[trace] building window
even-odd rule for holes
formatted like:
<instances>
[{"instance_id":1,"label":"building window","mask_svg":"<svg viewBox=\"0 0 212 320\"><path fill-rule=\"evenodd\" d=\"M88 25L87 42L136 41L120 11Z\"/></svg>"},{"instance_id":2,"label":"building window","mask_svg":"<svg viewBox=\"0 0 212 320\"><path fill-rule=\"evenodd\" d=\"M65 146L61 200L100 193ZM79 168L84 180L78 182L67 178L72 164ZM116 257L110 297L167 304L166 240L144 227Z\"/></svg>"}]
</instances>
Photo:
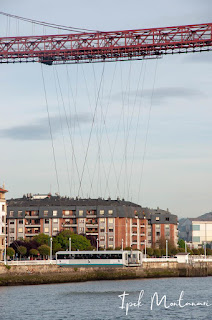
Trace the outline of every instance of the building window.
<instances>
[{"instance_id":1,"label":"building window","mask_svg":"<svg viewBox=\"0 0 212 320\"><path fill-rule=\"evenodd\" d=\"M165 225L165 229L170 229L170 225Z\"/></svg>"},{"instance_id":2,"label":"building window","mask_svg":"<svg viewBox=\"0 0 212 320\"><path fill-rule=\"evenodd\" d=\"M200 237L199 236L195 236L194 238L193 236L193 242L201 243L200 242Z\"/></svg>"},{"instance_id":3,"label":"building window","mask_svg":"<svg viewBox=\"0 0 212 320\"><path fill-rule=\"evenodd\" d=\"M14 241L14 237L10 237L10 242L13 242Z\"/></svg>"},{"instance_id":4,"label":"building window","mask_svg":"<svg viewBox=\"0 0 212 320\"><path fill-rule=\"evenodd\" d=\"M113 232L113 228L109 228L109 232Z\"/></svg>"},{"instance_id":5,"label":"building window","mask_svg":"<svg viewBox=\"0 0 212 320\"><path fill-rule=\"evenodd\" d=\"M14 225L14 221L10 221L10 225Z\"/></svg>"},{"instance_id":6,"label":"building window","mask_svg":"<svg viewBox=\"0 0 212 320\"><path fill-rule=\"evenodd\" d=\"M14 233L14 228L10 228L10 233Z\"/></svg>"},{"instance_id":7,"label":"building window","mask_svg":"<svg viewBox=\"0 0 212 320\"><path fill-rule=\"evenodd\" d=\"M108 214L111 215L113 214L113 210L108 210Z\"/></svg>"},{"instance_id":8,"label":"building window","mask_svg":"<svg viewBox=\"0 0 212 320\"><path fill-rule=\"evenodd\" d=\"M21 233L23 232L23 228L18 228L18 232Z\"/></svg>"},{"instance_id":9,"label":"building window","mask_svg":"<svg viewBox=\"0 0 212 320\"><path fill-rule=\"evenodd\" d=\"M2 205L2 211L5 211L5 205Z\"/></svg>"},{"instance_id":10,"label":"building window","mask_svg":"<svg viewBox=\"0 0 212 320\"><path fill-rule=\"evenodd\" d=\"M53 223L57 223L58 221L58 219L53 219Z\"/></svg>"},{"instance_id":11,"label":"building window","mask_svg":"<svg viewBox=\"0 0 212 320\"><path fill-rule=\"evenodd\" d=\"M4 235L4 227L2 227L2 232Z\"/></svg>"},{"instance_id":12,"label":"building window","mask_svg":"<svg viewBox=\"0 0 212 320\"><path fill-rule=\"evenodd\" d=\"M48 216L48 210L45 210L44 212L44 216Z\"/></svg>"},{"instance_id":13,"label":"building window","mask_svg":"<svg viewBox=\"0 0 212 320\"><path fill-rule=\"evenodd\" d=\"M45 224L49 224L49 219L45 219Z\"/></svg>"},{"instance_id":14,"label":"building window","mask_svg":"<svg viewBox=\"0 0 212 320\"><path fill-rule=\"evenodd\" d=\"M100 236L100 241L104 241L105 239L105 237L104 236Z\"/></svg>"},{"instance_id":15,"label":"building window","mask_svg":"<svg viewBox=\"0 0 212 320\"><path fill-rule=\"evenodd\" d=\"M100 232L105 232L105 228L100 228Z\"/></svg>"},{"instance_id":16,"label":"building window","mask_svg":"<svg viewBox=\"0 0 212 320\"><path fill-rule=\"evenodd\" d=\"M156 225L156 229L160 230L160 225Z\"/></svg>"},{"instance_id":17,"label":"building window","mask_svg":"<svg viewBox=\"0 0 212 320\"><path fill-rule=\"evenodd\" d=\"M105 218L100 218L100 223L105 223Z\"/></svg>"},{"instance_id":18,"label":"building window","mask_svg":"<svg viewBox=\"0 0 212 320\"><path fill-rule=\"evenodd\" d=\"M19 220L19 222L18 220L19 224L23 224L23 220Z\"/></svg>"},{"instance_id":19,"label":"building window","mask_svg":"<svg viewBox=\"0 0 212 320\"><path fill-rule=\"evenodd\" d=\"M47 233L49 232L49 228L47 227L44 229L46 234Z\"/></svg>"},{"instance_id":20,"label":"building window","mask_svg":"<svg viewBox=\"0 0 212 320\"><path fill-rule=\"evenodd\" d=\"M160 232L156 232L156 236L160 236Z\"/></svg>"},{"instance_id":21,"label":"building window","mask_svg":"<svg viewBox=\"0 0 212 320\"><path fill-rule=\"evenodd\" d=\"M18 211L18 217L22 217L22 211Z\"/></svg>"},{"instance_id":22,"label":"building window","mask_svg":"<svg viewBox=\"0 0 212 320\"><path fill-rule=\"evenodd\" d=\"M100 215L104 215L104 210L100 210Z\"/></svg>"},{"instance_id":23,"label":"building window","mask_svg":"<svg viewBox=\"0 0 212 320\"><path fill-rule=\"evenodd\" d=\"M113 241L113 237L109 237L109 241Z\"/></svg>"},{"instance_id":24,"label":"building window","mask_svg":"<svg viewBox=\"0 0 212 320\"><path fill-rule=\"evenodd\" d=\"M170 232L166 232L165 235L167 237L171 236L170 235Z\"/></svg>"},{"instance_id":25,"label":"building window","mask_svg":"<svg viewBox=\"0 0 212 320\"><path fill-rule=\"evenodd\" d=\"M79 210L79 216L83 216L83 210Z\"/></svg>"},{"instance_id":26,"label":"building window","mask_svg":"<svg viewBox=\"0 0 212 320\"><path fill-rule=\"evenodd\" d=\"M169 217L165 217L167 218L164 220L169 221Z\"/></svg>"},{"instance_id":27,"label":"building window","mask_svg":"<svg viewBox=\"0 0 212 320\"><path fill-rule=\"evenodd\" d=\"M114 220L113 218L109 218L108 221L108 222L113 224Z\"/></svg>"},{"instance_id":28,"label":"building window","mask_svg":"<svg viewBox=\"0 0 212 320\"><path fill-rule=\"evenodd\" d=\"M2 239L2 245L4 245L4 239Z\"/></svg>"},{"instance_id":29,"label":"building window","mask_svg":"<svg viewBox=\"0 0 212 320\"><path fill-rule=\"evenodd\" d=\"M156 221L159 221L161 219L158 217L156 217Z\"/></svg>"},{"instance_id":30,"label":"building window","mask_svg":"<svg viewBox=\"0 0 212 320\"><path fill-rule=\"evenodd\" d=\"M14 211L10 211L10 217L13 217L14 215Z\"/></svg>"},{"instance_id":31,"label":"building window","mask_svg":"<svg viewBox=\"0 0 212 320\"><path fill-rule=\"evenodd\" d=\"M195 231L200 231L200 225L192 225L192 230Z\"/></svg>"},{"instance_id":32,"label":"building window","mask_svg":"<svg viewBox=\"0 0 212 320\"><path fill-rule=\"evenodd\" d=\"M53 216L57 216L57 210L53 210Z\"/></svg>"},{"instance_id":33,"label":"building window","mask_svg":"<svg viewBox=\"0 0 212 320\"><path fill-rule=\"evenodd\" d=\"M53 228L53 232L58 232L58 229L57 228Z\"/></svg>"},{"instance_id":34,"label":"building window","mask_svg":"<svg viewBox=\"0 0 212 320\"><path fill-rule=\"evenodd\" d=\"M84 219L80 219L79 221L80 223L84 223Z\"/></svg>"},{"instance_id":35,"label":"building window","mask_svg":"<svg viewBox=\"0 0 212 320\"><path fill-rule=\"evenodd\" d=\"M79 230L80 232L84 232L84 228L82 227L80 227Z\"/></svg>"}]
</instances>

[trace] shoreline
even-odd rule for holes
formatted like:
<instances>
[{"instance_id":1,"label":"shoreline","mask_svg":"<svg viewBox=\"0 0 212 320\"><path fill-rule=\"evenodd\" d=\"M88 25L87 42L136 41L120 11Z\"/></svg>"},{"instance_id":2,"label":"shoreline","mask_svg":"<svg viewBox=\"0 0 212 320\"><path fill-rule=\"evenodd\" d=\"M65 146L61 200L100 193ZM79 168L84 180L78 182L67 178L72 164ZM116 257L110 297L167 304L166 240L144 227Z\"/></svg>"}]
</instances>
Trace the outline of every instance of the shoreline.
<instances>
[{"instance_id":1,"label":"shoreline","mask_svg":"<svg viewBox=\"0 0 212 320\"><path fill-rule=\"evenodd\" d=\"M212 276L212 263L198 263L194 265L170 263L143 263L143 267L113 267L115 268L107 267L76 267L61 267L54 265L43 265L11 266L0 265L0 286L8 286L31 285L66 283L91 281L112 280L122 280L139 279L158 278L181 277L203 277Z\"/></svg>"}]
</instances>

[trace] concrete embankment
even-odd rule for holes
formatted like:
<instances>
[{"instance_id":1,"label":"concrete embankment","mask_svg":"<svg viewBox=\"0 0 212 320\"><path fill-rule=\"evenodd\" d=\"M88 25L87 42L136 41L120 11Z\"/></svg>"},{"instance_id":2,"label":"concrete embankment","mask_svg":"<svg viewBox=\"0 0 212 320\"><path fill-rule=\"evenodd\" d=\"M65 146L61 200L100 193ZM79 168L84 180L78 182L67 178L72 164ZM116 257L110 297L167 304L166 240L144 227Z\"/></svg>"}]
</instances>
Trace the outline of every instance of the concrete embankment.
<instances>
[{"instance_id":1,"label":"concrete embankment","mask_svg":"<svg viewBox=\"0 0 212 320\"><path fill-rule=\"evenodd\" d=\"M119 268L104 267L94 268L90 267L86 268L75 268L71 267L67 268L61 267L54 265L42 265L10 266L0 265L0 286L20 285L39 284L61 283L72 282L77 282L99 280L110 280L133 279L151 278L170 277L187 277L208 276L212 276L212 263L206 262L197 262L192 265L184 264L180 264L176 262L166 262L157 262L152 263L144 262L142 267L123 267Z\"/></svg>"}]
</instances>

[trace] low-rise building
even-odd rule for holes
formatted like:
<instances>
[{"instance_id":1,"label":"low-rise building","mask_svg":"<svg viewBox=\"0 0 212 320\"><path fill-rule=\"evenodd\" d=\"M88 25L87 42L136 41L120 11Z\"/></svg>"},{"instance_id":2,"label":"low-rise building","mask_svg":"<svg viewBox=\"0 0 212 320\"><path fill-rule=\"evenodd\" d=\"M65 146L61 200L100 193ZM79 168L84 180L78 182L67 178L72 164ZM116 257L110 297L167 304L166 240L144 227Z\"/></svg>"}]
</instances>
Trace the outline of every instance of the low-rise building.
<instances>
[{"instance_id":1,"label":"low-rise building","mask_svg":"<svg viewBox=\"0 0 212 320\"><path fill-rule=\"evenodd\" d=\"M204 214L196 218L192 218L182 219L179 222L179 237L186 241L190 244L191 248L196 248L201 247L206 243L211 244L212 242L212 212L211 212Z\"/></svg>"}]
</instances>

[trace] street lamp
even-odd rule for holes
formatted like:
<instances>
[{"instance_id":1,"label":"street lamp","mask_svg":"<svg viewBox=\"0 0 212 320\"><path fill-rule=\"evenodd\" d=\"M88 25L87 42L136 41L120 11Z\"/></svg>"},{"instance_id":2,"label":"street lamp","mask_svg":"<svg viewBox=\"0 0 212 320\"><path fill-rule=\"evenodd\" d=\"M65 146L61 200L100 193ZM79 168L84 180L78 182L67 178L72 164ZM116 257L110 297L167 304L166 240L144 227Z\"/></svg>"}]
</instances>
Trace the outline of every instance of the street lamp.
<instances>
[{"instance_id":1,"label":"street lamp","mask_svg":"<svg viewBox=\"0 0 212 320\"><path fill-rule=\"evenodd\" d=\"M146 258L146 238L145 240L145 260Z\"/></svg>"},{"instance_id":2,"label":"street lamp","mask_svg":"<svg viewBox=\"0 0 212 320\"><path fill-rule=\"evenodd\" d=\"M123 250L123 238L122 240L122 252Z\"/></svg>"},{"instance_id":3,"label":"street lamp","mask_svg":"<svg viewBox=\"0 0 212 320\"><path fill-rule=\"evenodd\" d=\"M204 242L204 249L205 259L206 261L206 242Z\"/></svg>"},{"instance_id":4,"label":"street lamp","mask_svg":"<svg viewBox=\"0 0 212 320\"><path fill-rule=\"evenodd\" d=\"M52 236L50 239L50 262L52 259Z\"/></svg>"},{"instance_id":5,"label":"street lamp","mask_svg":"<svg viewBox=\"0 0 212 320\"><path fill-rule=\"evenodd\" d=\"M69 251L71 251L71 236L69 239Z\"/></svg>"},{"instance_id":6,"label":"street lamp","mask_svg":"<svg viewBox=\"0 0 212 320\"><path fill-rule=\"evenodd\" d=\"M168 240L166 240L166 260L168 257Z\"/></svg>"},{"instance_id":7,"label":"street lamp","mask_svg":"<svg viewBox=\"0 0 212 320\"><path fill-rule=\"evenodd\" d=\"M7 263L7 259L6 246L7 246L6 237L5 238L5 243L4 256L4 260L5 266Z\"/></svg>"}]
</instances>

